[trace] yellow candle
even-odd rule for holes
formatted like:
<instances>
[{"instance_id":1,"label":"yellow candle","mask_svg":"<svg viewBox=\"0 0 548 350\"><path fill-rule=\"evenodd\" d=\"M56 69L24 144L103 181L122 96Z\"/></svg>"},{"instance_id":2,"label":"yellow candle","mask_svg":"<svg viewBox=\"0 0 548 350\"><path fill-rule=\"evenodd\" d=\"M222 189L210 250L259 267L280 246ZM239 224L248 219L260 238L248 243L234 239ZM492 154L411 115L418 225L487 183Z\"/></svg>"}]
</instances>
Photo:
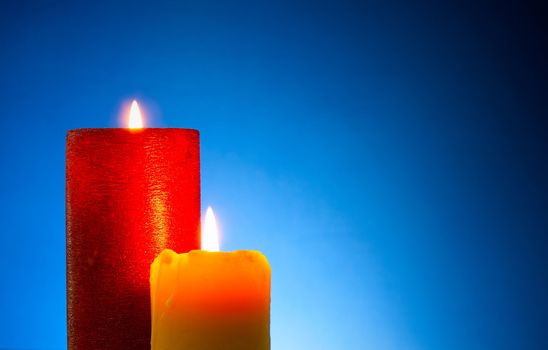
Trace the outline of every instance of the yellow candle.
<instances>
[{"instance_id":1,"label":"yellow candle","mask_svg":"<svg viewBox=\"0 0 548 350\"><path fill-rule=\"evenodd\" d=\"M150 274L152 317L152 332L151 345L153 350L270 350L270 279L271 271L267 259L258 251L215 252L199 250L178 254L170 250L165 250L152 262ZM214 217L209 209L203 233L208 246L218 246L210 235L215 234L215 224L208 226L208 220ZM202 242L202 248L208 248Z\"/></svg>"}]
</instances>

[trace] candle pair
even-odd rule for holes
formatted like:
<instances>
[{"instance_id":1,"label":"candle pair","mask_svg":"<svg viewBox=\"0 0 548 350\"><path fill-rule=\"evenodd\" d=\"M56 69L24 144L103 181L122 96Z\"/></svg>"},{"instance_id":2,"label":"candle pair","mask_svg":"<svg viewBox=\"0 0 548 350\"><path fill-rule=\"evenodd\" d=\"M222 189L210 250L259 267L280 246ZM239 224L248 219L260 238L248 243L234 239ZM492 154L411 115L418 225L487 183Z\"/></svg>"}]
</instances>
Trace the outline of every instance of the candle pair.
<instances>
[{"instance_id":1,"label":"candle pair","mask_svg":"<svg viewBox=\"0 0 548 350\"><path fill-rule=\"evenodd\" d=\"M152 324L152 345L154 350L205 349L269 349L270 270L266 259L259 252L243 251L228 253L200 251L200 198L199 135L195 129L142 129L138 106L133 103L129 129L80 129L68 131L67 140L66 187L67 233L67 317L69 349L150 349ZM183 253L179 255L166 248Z\"/></svg>"}]
</instances>

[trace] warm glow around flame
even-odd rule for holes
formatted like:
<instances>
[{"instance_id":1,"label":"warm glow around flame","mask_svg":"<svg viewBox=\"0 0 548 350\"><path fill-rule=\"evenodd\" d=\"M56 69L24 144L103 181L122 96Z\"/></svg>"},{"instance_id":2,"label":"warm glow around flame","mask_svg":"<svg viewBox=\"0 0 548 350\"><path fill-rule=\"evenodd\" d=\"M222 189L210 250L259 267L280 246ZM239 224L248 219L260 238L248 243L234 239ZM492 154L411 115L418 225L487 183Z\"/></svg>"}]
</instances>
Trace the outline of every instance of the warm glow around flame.
<instances>
[{"instance_id":1,"label":"warm glow around flame","mask_svg":"<svg viewBox=\"0 0 548 350\"><path fill-rule=\"evenodd\" d=\"M212 251L216 252L220 251L219 242L219 235L215 217L212 208L208 206L206 213L203 227L201 235L201 250Z\"/></svg>"},{"instance_id":2,"label":"warm glow around flame","mask_svg":"<svg viewBox=\"0 0 548 350\"><path fill-rule=\"evenodd\" d=\"M129 129L142 129L143 127L143 120L141 112L138 104L136 100L133 100L130 108L128 126Z\"/></svg>"}]
</instances>

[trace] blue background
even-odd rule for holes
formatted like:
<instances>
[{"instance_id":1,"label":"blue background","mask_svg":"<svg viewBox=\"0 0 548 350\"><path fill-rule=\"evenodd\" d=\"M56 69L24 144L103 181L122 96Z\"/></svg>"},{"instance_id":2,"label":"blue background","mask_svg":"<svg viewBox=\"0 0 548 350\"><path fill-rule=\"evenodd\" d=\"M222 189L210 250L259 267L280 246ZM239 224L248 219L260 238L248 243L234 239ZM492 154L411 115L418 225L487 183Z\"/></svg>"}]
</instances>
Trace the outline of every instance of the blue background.
<instances>
[{"instance_id":1,"label":"blue background","mask_svg":"<svg viewBox=\"0 0 548 350\"><path fill-rule=\"evenodd\" d=\"M4 1L0 5L0 191L0 348L59 349L66 347L65 308L64 169L65 132L70 128L118 126L119 105L131 98L140 99L153 126L190 127L201 130L203 206L212 205L220 221L223 249L259 249L267 255L273 268L272 349L484 350L489 349L547 349L548 165L547 96L546 9L521 2L425 2L412 5L393 1L299 3L178 1L173 3Z\"/></svg>"}]
</instances>

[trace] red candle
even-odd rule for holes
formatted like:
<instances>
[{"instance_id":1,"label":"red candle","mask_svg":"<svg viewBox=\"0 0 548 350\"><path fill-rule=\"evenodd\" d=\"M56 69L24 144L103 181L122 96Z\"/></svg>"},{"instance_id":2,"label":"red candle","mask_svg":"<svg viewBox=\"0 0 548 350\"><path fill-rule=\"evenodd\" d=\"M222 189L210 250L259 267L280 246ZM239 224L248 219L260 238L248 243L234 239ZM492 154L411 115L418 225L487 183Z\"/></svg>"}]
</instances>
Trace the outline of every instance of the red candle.
<instances>
[{"instance_id":1,"label":"red candle","mask_svg":"<svg viewBox=\"0 0 548 350\"><path fill-rule=\"evenodd\" d=\"M155 257L166 247L183 253L200 247L199 229L200 215L200 186L199 135L197 130L145 128L141 129L78 129L69 131L67 137L66 163L67 285L68 349L134 350L150 349L150 333L151 325L149 287L149 268Z\"/></svg>"}]
</instances>

